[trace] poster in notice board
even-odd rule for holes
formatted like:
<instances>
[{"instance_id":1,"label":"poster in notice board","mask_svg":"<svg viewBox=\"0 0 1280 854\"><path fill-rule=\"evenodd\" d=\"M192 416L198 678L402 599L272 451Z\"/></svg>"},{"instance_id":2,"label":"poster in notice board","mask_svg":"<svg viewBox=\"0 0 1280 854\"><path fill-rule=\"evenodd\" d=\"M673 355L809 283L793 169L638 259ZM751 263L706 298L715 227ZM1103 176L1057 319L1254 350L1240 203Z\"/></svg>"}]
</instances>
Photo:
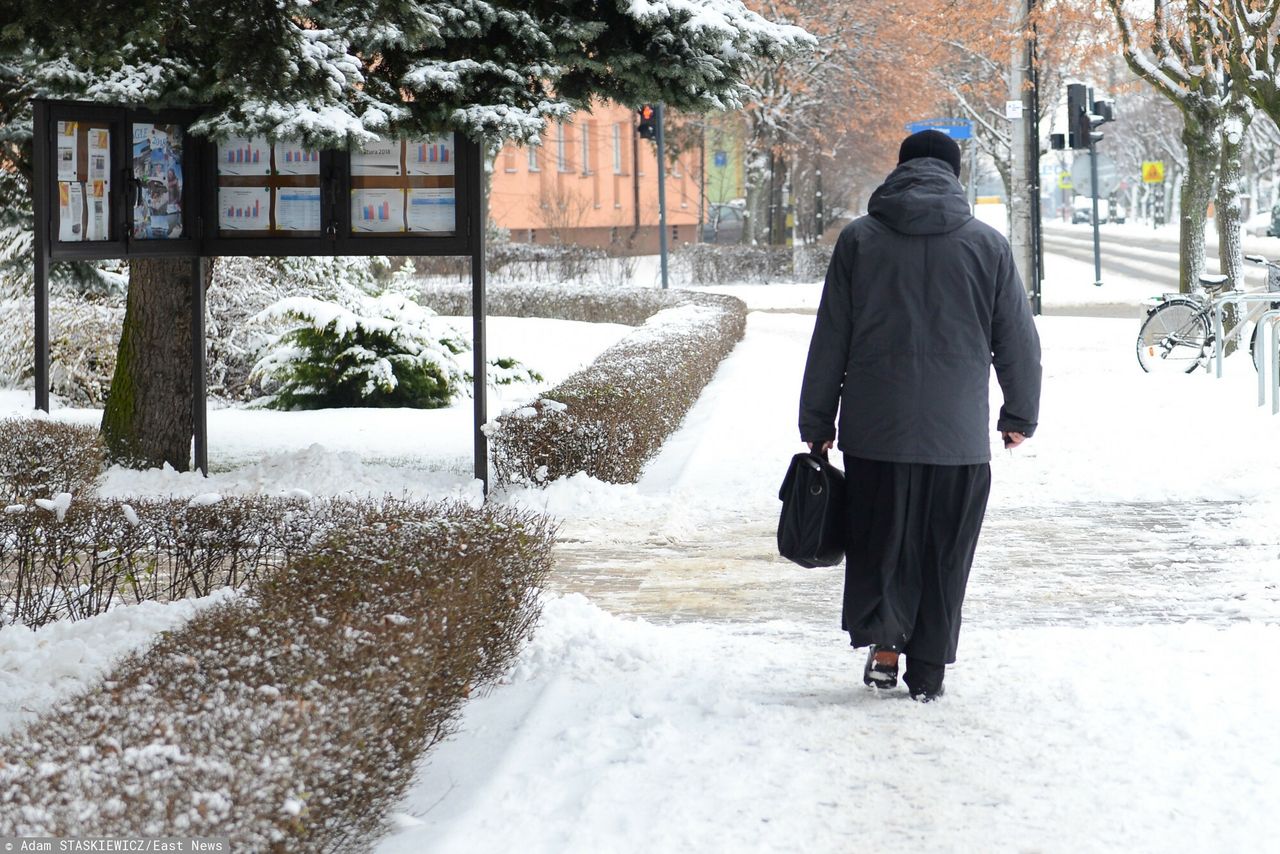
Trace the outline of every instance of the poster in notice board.
<instances>
[{"instance_id":1,"label":"poster in notice board","mask_svg":"<svg viewBox=\"0 0 1280 854\"><path fill-rule=\"evenodd\" d=\"M133 239L175 239L183 236L183 129L176 124L142 123L132 124L133 176L139 183L140 195L134 202Z\"/></svg>"}]
</instances>

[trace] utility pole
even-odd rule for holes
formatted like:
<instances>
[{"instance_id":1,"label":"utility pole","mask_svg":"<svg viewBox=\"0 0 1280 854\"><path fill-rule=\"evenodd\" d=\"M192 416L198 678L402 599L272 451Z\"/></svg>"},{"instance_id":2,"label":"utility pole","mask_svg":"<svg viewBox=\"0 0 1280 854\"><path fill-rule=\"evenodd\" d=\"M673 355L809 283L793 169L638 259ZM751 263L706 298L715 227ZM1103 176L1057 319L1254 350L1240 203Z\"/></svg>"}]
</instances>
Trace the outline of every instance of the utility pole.
<instances>
[{"instance_id":1,"label":"utility pole","mask_svg":"<svg viewBox=\"0 0 1280 854\"><path fill-rule=\"evenodd\" d=\"M656 133L659 211L661 286L664 290L669 287L668 264L668 249L666 211L664 123L664 106L660 101L656 106Z\"/></svg>"},{"instance_id":2,"label":"utility pole","mask_svg":"<svg viewBox=\"0 0 1280 854\"><path fill-rule=\"evenodd\" d=\"M1033 201L1031 228L1033 270L1031 279L1033 315L1039 316L1042 312L1042 285L1044 276L1041 193L1041 169L1039 116L1040 104L1038 60L1038 29L1032 20L1031 35L1026 47L1028 68L1031 84L1024 109L1026 120L1026 134L1029 150L1028 177L1030 194ZM1027 0L1028 16L1033 15L1037 0Z\"/></svg>"}]
</instances>

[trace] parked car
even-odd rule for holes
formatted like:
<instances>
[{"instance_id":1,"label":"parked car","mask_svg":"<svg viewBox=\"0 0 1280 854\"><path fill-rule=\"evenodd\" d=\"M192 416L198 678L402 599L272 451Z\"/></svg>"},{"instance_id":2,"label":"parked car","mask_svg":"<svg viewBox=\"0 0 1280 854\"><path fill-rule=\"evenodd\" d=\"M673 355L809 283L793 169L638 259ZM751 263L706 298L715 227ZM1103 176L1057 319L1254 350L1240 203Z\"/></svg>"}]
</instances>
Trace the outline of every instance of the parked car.
<instances>
[{"instance_id":1,"label":"parked car","mask_svg":"<svg viewBox=\"0 0 1280 854\"><path fill-rule=\"evenodd\" d=\"M724 204L714 204L709 207L707 220L703 223L702 242L720 244L736 244L741 242L744 234L744 212L735 206Z\"/></svg>"},{"instance_id":2,"label":"parked car","mask_svg":"<svg viewBox=\"0 0 1280 854\"><path fill-rule=\"evenodd\" d=\"M1092 199L1084 196L1077 196L1074 201L1071 220L1073 224L1084 223L1092 223ZM1099 223L1104 224L1109 222L1109 202L1105 199L1099 199L1098 205L1099 217Z\"/></svg>"}]
</instances>

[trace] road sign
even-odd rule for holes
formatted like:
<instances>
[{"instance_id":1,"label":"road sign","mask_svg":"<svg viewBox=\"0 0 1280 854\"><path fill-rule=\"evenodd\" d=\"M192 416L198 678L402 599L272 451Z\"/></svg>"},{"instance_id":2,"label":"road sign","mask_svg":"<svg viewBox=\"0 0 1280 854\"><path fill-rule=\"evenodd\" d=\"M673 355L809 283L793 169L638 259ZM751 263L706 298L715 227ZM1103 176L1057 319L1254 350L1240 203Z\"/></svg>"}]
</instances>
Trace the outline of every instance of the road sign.
<instances>
[{"instance_id":1,"label":"road sign","mask_svg":"<svg viewBox=\"0 0 1280 854\"><path fill-rule=\"evenodd\" d=\"M968 119L948 118L940 118L913 122L906 124L907 131L912 134L931 129L944 133L954 139L968 139L972 137L972 124Z\"/></svg>"},{"instance_id":2,"label":"road sign","mask_svg":"<svg viewBox=\"0 0 1280 854\"><path fill-rule=\"evenodd\" d=\"M728 155L726 151L722 150L716 150L714 153L714 167L721 168L727 167L728 163Z\"/></svg>"},{"instance_id":3,"label":"road sign","mask_svg":"<svg viewBox=\"0 0 1280 854\"><path fill-rule=\"evenodd\" d=\"M1088 152L1077 153L1071 168L1071 176L1073 187L1079 195L1092 196L1092 184ZM1099 196L1107 196L1116 190L1120 183L1120 176L1115 163L1108 155L1098 153L1098 166Z\"/></svg>"},{"instance_id":4,"label":"road sign","mask_svg":"<svg viewBox=\"0 0 1280 854\"><path fill-rule=\"evenodd\" d=\"M1144 183L1155 184L1164 183L1164 161L1144 161L1142 164L1142 174Z\"/></svg>"},{"instance_id":5,"label":"road sign","mask_svg":"<svg viewBox=\"0 0 1280 854\"><path fill-rule=\"evenodd\" d=\"M1022 100L1006 100L1005 105L1005 118L1009 120L1022 119L1024 106Z\"/></svg>"},{"instance_id":6,"label":"road sign","mask_svg":"<svg viewBox=\"0 0 1280 854\"><path fill-rule=\"evenodd\" d=\"M1073 188L1070 172L1064 171L1059 174L1057 184L1059 189L1067 190Z\"/></svg>"}]
</instances>

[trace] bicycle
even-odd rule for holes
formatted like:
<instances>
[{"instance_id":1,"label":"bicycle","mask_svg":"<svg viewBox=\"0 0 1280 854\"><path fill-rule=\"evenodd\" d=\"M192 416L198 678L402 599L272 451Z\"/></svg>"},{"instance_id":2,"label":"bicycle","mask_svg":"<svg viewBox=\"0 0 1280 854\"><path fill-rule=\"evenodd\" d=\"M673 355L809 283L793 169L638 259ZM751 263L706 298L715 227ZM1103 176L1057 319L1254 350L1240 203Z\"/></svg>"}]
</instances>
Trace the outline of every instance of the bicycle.
<instances>
[{"instance_id":1,"label":"bicycle","mask_svg":"<svg viewBox=\"0 0 1280 854\"><path fill-rule=\"evenodd\" d=\"M1148 312L1139 332L1136 349L1140 366L1146 373L1191 373L1201 366L1207 369L1219 346L1214 334L1212 318L1215 302L1227 300L1241 292L1225 290L1227 275L1201 274L1199 278L1200 290L1187 294L1164 294ZM1259 255L1246 255L1246 260L1267 267L1267 292L1280 292L1280 263L1271 261ZM1254 306L1226 337L1236 336L1238 341L1246 323L1257 319L1266 309L1280 307L1280 301ZM1250 352L1255 369L1259 368L1262 347L1259 338L1262 328L1255 326L1250 342Z\"/></svg>"}]
</instances>

